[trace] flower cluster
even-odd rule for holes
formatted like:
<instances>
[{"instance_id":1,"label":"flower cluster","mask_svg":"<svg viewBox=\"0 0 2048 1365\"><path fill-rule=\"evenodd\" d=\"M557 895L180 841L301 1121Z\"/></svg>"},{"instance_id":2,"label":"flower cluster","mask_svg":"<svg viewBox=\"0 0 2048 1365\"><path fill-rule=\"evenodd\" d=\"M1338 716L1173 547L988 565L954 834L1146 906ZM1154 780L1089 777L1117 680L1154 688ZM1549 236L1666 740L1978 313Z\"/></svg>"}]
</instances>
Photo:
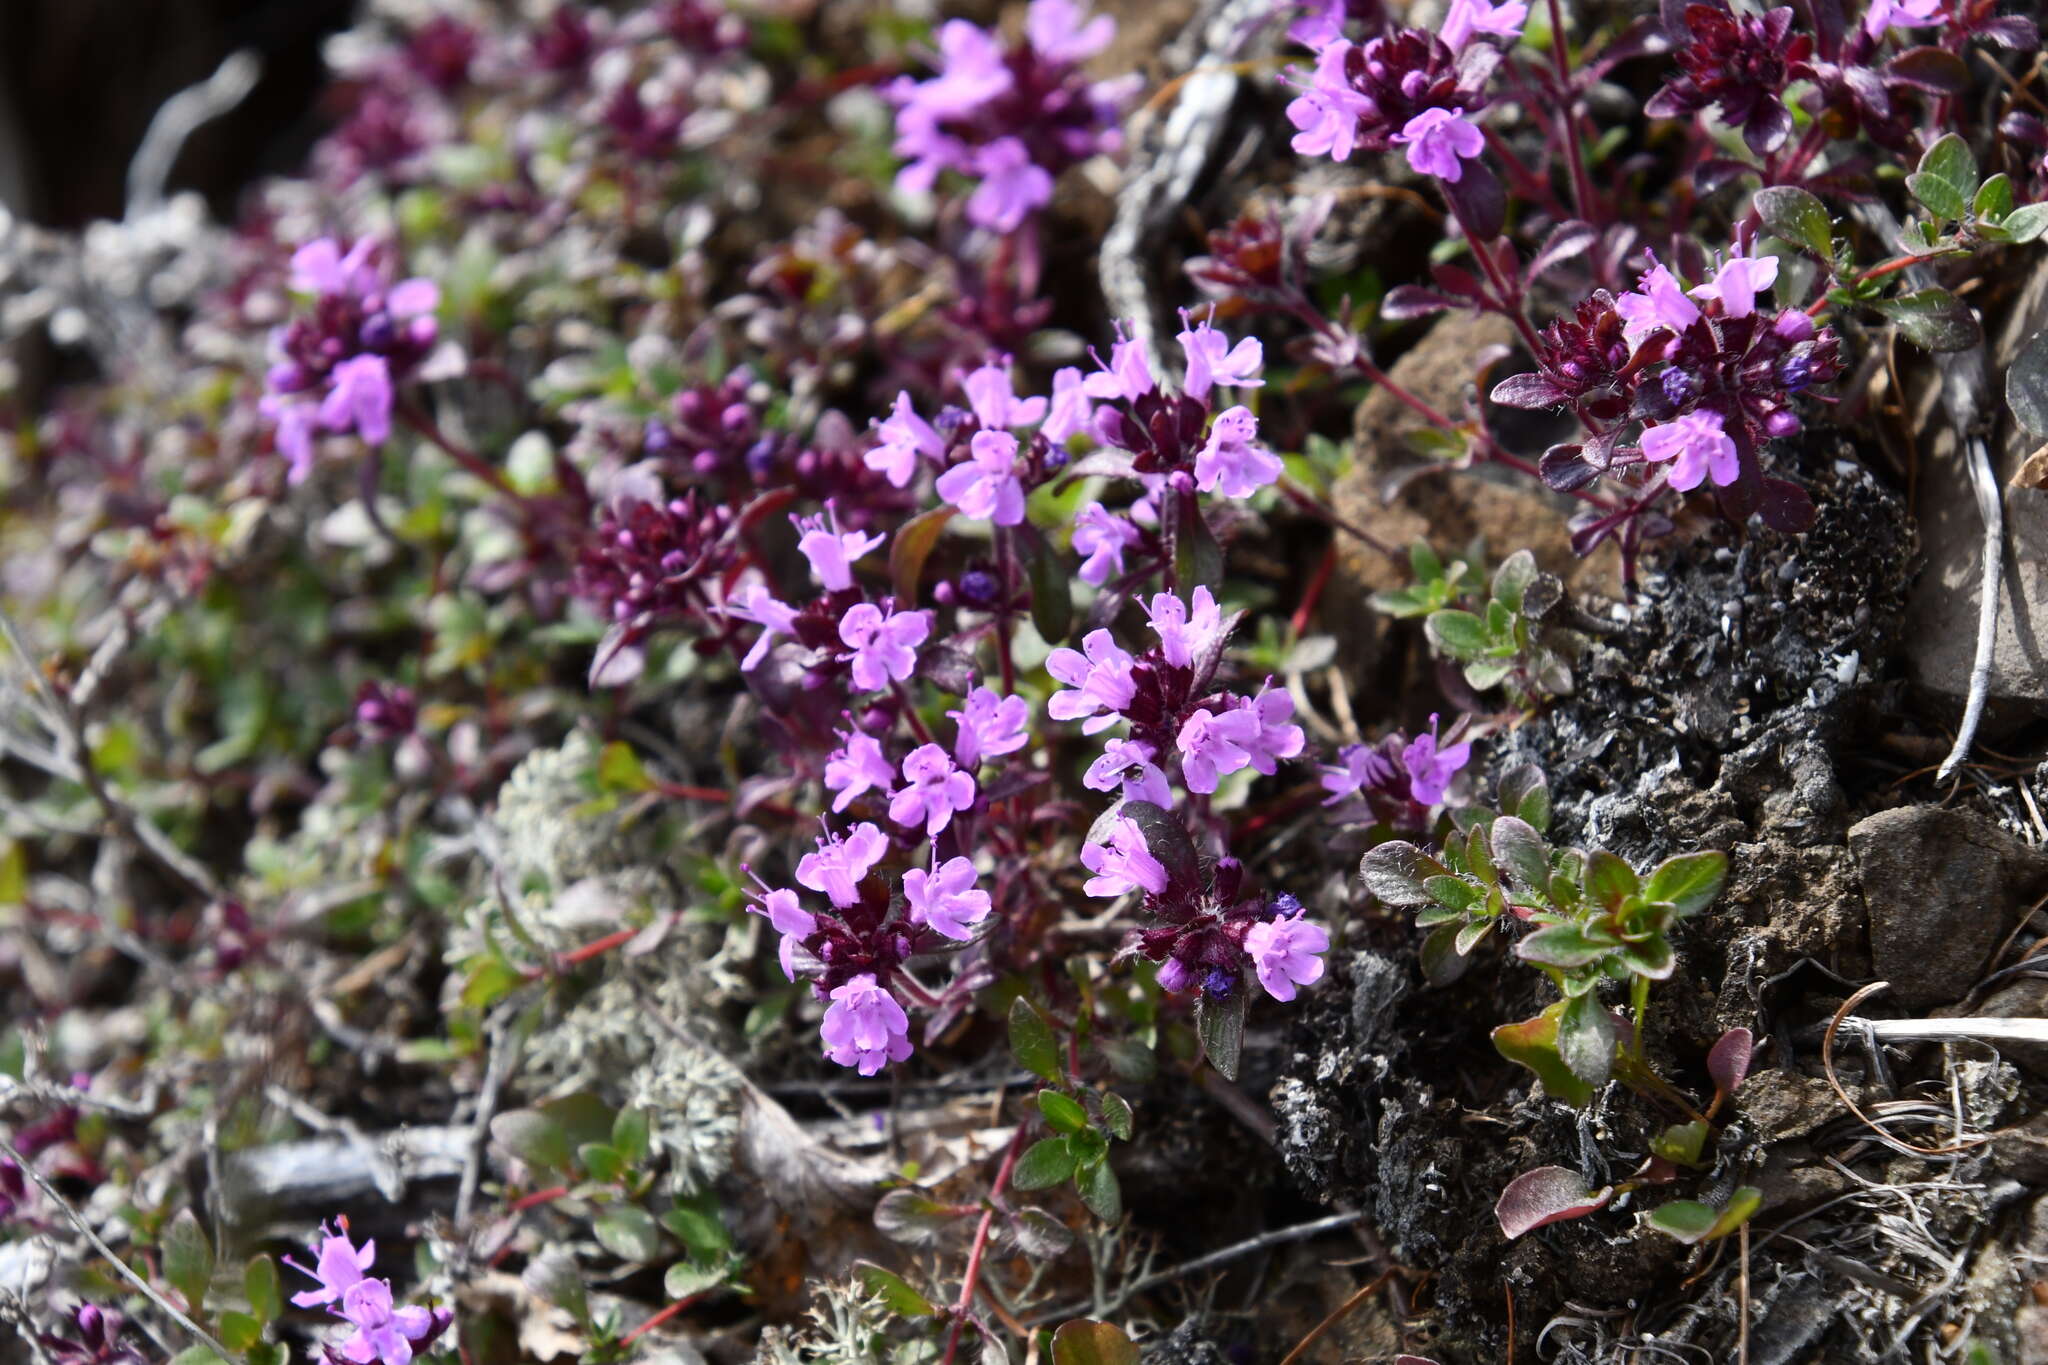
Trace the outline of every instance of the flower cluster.
<instances>
[{"instance_id":1,"label":"flower cluster","mask_svg":"<svg viewBox=\"0 0 2048 1365\"><path fill-rule=\"evenodd\" d=\"M379 243L366 236L344 250L338 241L324 237L300 247L291 258L291 288L313 299L312 310L273 335L273 347L279 357L268 373L262 411L276 426L276 447L288 462L290 480L298 483L311 471L317 433L353 433L370 446L381 445L390 435L396 385L412 376L436 345L439 289L431 280L415 278L392 283L382 268Z\"/></svg>"},{"instance_id":2,"label":"flower cluster","mask_svg":"<svg viewBox=\"0 0 2048 1365\"><path fill-rule=\"evenodd\" d=\"M1026 13L1024 41L1006 46L998 36L962 19L949 20L938 29L937 73L927 80L900 77L885 92L897 108L895 152L909 161L897 177L900 188L919 193L930 192L941 172L952 171L976 182L965 204L969 222L1001 233L1013 232L1049 203L1058 173L1094 155L1115 152L1120 144L1118 112L1141 80L1137 76L1091 83L1080 78L1077 66L1112 41L1116 23L1105 15L1086 20L1076 0L1033 0Z\"/></svg>"},{"instance_id":3,"label":"flower cluster","mask_svg":"<svg viewBox=\"0 0 2048 1365\"><path fill-rule=\"evenodd\" d=\"M329 1361L354 1365L407 1365L418 1351L433 1342L454 1320L450 1310L396 1305L389 1280L367 1276L376 1256L374 1240L355 1247L349 1235L346 1217L339 1219L339 1232L331 1232L323 1225L314 1266L309 1269L286 1257L286 1263L317 1281L317 1287L294 1295L291 1302L302 1308L325 1307L354 1329L339 1345L325 1347Z\"/></svg>"},{"instance_id":4,"label":"flower cluster","mask_svg":"<svg viewBox=\"0 0 2048 1365\"><path fill-rule=\"evenodd\" d=\"M1801 424L1793 404L1810 389L1839 375L1839 338L1800 309L1776 309L1770 300L1780 263L1738 250L1725 258L1707 281L1688 289L1672 270L1653 259L1634 290L1616 297L1599 290L1540 334L1539 371L1507 379L1492 392L1495 402L1530 408L1570 405L1590 431L1587 441L1554 449L1544 469L1557 487L1577 486L1631 456L1666 465L1669 486L1685 492L1709 480L1718 488L1738 488L1759 480L1759 452L1766 441L1795 434ZM1634 423L1642 424L1638 448L1632 453L1620 444Z\"/></svg>"},{"instance_id":5,"label":"flower cluster","mask_svg":"<svg viewBox=\"0 0 2048 1365\"><path fill-rule=\"evenodd\" d=\"M1321 786L1329 793L1323 804L1335 807L1355 803L1367 810L1370 820L1405 828L1426 828L1432 813L1445 803L1453 782L1472 757L1472 741L1458 737L1463 721L1455 724L1448 744L1439 734L1439 718L1432 715L1430 730L1410 738L1397 732L1372 745L1350 744L1339 750L1336 763L1322 767Z\"/></svg>"},{"instance_id":6,"label":"flower cluster","mask_svg":"<svg viewBox=\"0 0 2048 1365\"><path fill-rule=\"evenodd\" d=\"M1691 3L1685 7L1673 57L1681 69L1644 107L1651 117L1679 118L1710 107L1729 125L1740 130L1749 148L1760 155L1776 150L1788 137L1794 121L1782 98L1795 66L1813 51L1809 35L1792 33L1794 10L1783 6L1760 14L1737 14L1718 4Z\"/></svg>"},{"instance_id":7,"label":"flower cluster","mask_svg":"<svg viewBox=\"0 0 2048 1365\"><path fill-rule=\"evenodd\" d=\"M1484 0L1460 0L1452 6L1440 35L1408 28L1355 44L1333 30L1318 48L1314 70L1286 114L1297 131L1291 144L1298 153L1347 161L1354 150L1381 151L1401 145L1413 170L1454 184L1464 176L1464 163L1482 154L1486 140L1472 118L1489 103L1487 87L1501 59L1501 49L1480 38L1516 39L1527 13L1524 4L1487 5Z\"/></svg>"},{"instance_id":8,"label":"flower cluster","mask_svg":"<svg viewBox=\"0 0 2048 1365\"><path fill-rule=\"evenodd\" d=\"M702 498L691 488L678 497L665 497L659 478L650 470L638 467L620 476L593 532L579 549L571 590L592 605L608 626L593 663L592 680L618 686L638 676L644 664L643 642L652 631L693 617L708 624L715 619L719 586L735 561L735 519L729 506ZM726 614L740 614L731 605Z\"/></svg>"}]
</instances>

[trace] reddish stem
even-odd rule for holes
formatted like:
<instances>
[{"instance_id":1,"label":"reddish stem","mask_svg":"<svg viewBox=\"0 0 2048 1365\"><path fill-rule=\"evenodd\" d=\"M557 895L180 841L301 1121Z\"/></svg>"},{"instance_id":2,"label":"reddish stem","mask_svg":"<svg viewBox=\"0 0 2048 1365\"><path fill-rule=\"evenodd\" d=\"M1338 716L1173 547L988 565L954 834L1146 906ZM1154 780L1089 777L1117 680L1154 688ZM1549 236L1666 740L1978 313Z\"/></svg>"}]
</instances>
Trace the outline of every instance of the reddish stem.
<instances>
[{"instance_id":1,"label":"reddish stem","mask_svg":"<svg viewBox=\"0 0 2048 1365\"><path fill-rule=\"evenodd\" d=\"M1560 99L1559 118L1560 132L1566 148L1571 172L1575 202L1579 218L1589 222L1594 221L1597 200L1583 160L1583 154L1574 119L1576 99L1572 84L1559 0L1549 0L1552 58L1559 86Z\"/></svg>"},{"instance_id":2,"label":"reddish stem","mask_svg":"<svg viewBox=\"0 0 2048 1365\"><path fill-rule=\"evenodd\" d=\"M622 945L639 933L639 929L621 929L561 954L556 958L552 969L557 971L578 965ZM533 967L525 971L525 979L529 981L538 979L551 969L544 967Z\"/></svg>"},{"instance_id":3,"label":"reddish stem","mask_svg":"<svg viewBox=\"0 0 2048 1365\"><path fill-rule=\"evenodd\" d=\"M415 431L452 458L466 470L506 497L523 506L527 500L506 481L502 473L475 452L454 442L444 434L429 415L409 402L400 405L399 414Z\"/></svg>"},{"instance_id":4,"label":"reddish stem","mask_svg":"<svg viewBox=\"0 0 2048 1365\"><path fill-rule=\"evenodd\" d=\"M983 1259L997 1211L997 1204L1006 1189L1022 1150L1027 1124L1020 1121L999 1169L973 1243L960 1297L954 1308L954 1317L941 1365L953 1365L960 1337L975 1297Z\"/></svg>"},{"instance_id":5,"label":"reddish stem","mask_svg":"<svg viewBox=\"0 0 2048 1365\"><path fill-rule=\"evenodd\" d=\"M1337 559L1335 545L1327 547L1316 570L1304 592L1303 597L1290 621L1290 630L1298 639L1307 628L1317 605L1332 576Z\"/></svg>"},{"instance_id":6,"label":"reddish stem","mask_svg":"<svg viewBox=\"0 0 2048 1365\"><path fill-rule=\"evenodd\" d=\"M667 1321L705 1297L708 1290L689 1295L668 1305L620 1339L617 1344L621 1347L627 1346L649 1331Z\"/></svg>"},{"instance_id":7,"label":"reddish stem","mask_svg":"<svg viewBox=\"0 0 2048 1365\"><path fill-rule=\"evenodd\" d=\"M662 795L677 799L701 801L718 804L730 804L731 794L724 790L678 784L655 778L655 789Z\"/></svg>"},{"instance_id":8,"label":"reddish stem","mask_svg":"<svg viewBox=\"0 0 2048 1365\"><path fill-rule=\"evenodd\" d=\"M567 1196L570 1192L567 1186L557 1186L530 1193L514 1202L510 1207L509 1212L516 1214Z\"/></svg>"}]
</instances>

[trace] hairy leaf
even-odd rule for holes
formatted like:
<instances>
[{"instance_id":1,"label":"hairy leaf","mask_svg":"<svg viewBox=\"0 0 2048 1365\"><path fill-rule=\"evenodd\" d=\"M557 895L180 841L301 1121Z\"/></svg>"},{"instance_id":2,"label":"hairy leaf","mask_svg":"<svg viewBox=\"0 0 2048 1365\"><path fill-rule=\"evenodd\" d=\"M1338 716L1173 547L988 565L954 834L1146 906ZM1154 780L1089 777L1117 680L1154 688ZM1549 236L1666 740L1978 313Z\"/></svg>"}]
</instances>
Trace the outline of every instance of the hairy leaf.
<instances>
[{"instance_id":1,"label":"hairy leaf","mask_svg":"<svg viewBox=\"0 0 2048 1365\"><path fill-rule=\"evenodd\" d=\"M1580 1174L1560 1166L1545 1166L1524 1173L1509 1183L1496 1202L1495 1215L1504 1235L1511 1241L1547 1224L1583 1217L1605 1206L1615 1194L1612 1185L1591 1192Z\"/></svg>"}]
</instances>

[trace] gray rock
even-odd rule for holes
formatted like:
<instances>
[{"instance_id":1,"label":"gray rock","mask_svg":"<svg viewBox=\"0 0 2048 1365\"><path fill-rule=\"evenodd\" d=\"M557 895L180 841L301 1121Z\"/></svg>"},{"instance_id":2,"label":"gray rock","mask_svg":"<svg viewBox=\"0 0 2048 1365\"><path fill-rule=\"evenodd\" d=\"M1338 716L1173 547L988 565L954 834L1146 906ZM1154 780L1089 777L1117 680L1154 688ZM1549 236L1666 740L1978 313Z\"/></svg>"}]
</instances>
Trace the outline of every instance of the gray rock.
<instances>
[{"instance_id":1,"label":"gray rock","mask_svg":"<svg viewBox=\"0 0 2048 1365\"><path fill-rule=\"evenodd\" d=\"M1991 723L2022 720L2048 708L2048 498L2036 462L2027 458L2043 445L2014 422L2003 399L2004 372L2023 342L2048 325L2048 260L2034 266L2001 301L1995 287L1985 311L1990 388L1984 407L1997 417L1990 450L2005 493L2006 563L1990 681ZM1963 456L1940 404L1938 375L1931 364L1906 385L1920 459L1915 516L1927 567L1909 603L1906 652L1911 678L1921 686L1957 702L1967 694L1977 630L1982 530Z\"/></svg>"},{"instance_id":2,"label":"gray rock","mask_svg":"<svg viewBox=\"0 0 2048 1365\"><path fill-rule=\"evenodd\" d=\"M2038 875L2038 858L1986 820L1963 811L1921 806L1885 811L1859 822L1848 832L1849 849L1858 869L1867 910L1873 969L1892 985L1891 999L1902 1007L1919 1008L1956 1001L1976 985L1989 954L2011 926L2016 882Z\"/></svg>"}]
</instances>

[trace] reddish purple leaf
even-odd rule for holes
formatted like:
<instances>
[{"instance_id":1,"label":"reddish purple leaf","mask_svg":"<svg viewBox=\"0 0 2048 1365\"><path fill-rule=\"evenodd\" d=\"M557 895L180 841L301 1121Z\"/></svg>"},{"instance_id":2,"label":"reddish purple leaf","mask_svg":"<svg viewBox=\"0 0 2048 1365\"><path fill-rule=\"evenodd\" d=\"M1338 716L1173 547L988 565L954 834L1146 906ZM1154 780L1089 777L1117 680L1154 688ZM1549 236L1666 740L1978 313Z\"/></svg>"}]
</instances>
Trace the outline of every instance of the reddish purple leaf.
<instances>
[{"instance_id":1,"label":"reddish purple leaf","mask_svg":"<svg viewBox=\"0 0 2048 1365\"><path fill-rule=\"evenodd\" d=\"M1905 51L1886 64L1884 70L1887 77L1899 82L1936 93L1954 95L1966 91L1971 83L1968 67L1956 54L1937 47L1923 46Z\"/></svg>"},{"instance_id":2,"label":"reddish purple leaf","mask_svg":"<svg viewBox=\"0 0 2048 1365\"><path fill-rule=\"evenodd\" d=\"M1422 317L1457 306L1455 301L1434 291L1415 285L1401 285L1389 290L1381 302L1380 315L1391 320L1404 320Z\"/></svg>"},{"instance_id":3,"label":"reddish purple leaf","mask_svg":"<svg viewBox=\"0 0 2048 1365\"><path fill-rule=\"evenodd\" d=\"M1748 1073L1753 1058L1754 1040L1750 1029L1738 1027L1726 1031L1711 1048L1707 1061L1707 1069L1719 1092L1731 1094L1739 1087Z\"/></svg>"},{"instance_id":4,"label":"reddish purple leaf","mask_svg":"<svg viewBox=\"0 0 2048 1365\"><path fill-rule=\"evenodd\" d=\"M1540 409L1559 406L1568 400L1569 395L1551 380L1538 372L1533 371L1510 376L1494 386L1490 396L1492 401L1500 405L1524 409Z\"/></svg>"},{"instance_id":5,"label":"reddish purple leaf","mask_svg":"<svg viewBox=\"0 0 2048 1365\"><path fill-rule=\"evenodd\" d=\"M1497 1202L1495 1213L1504 1235L1511 1241L1544 1225L1585 1216L1605 1206L1615 1194L1612 1185L1590 1193L1582 1177L1565 1167L1547 1166L1526 1172L1509 1183Z\"/></svg>"}]
</instances>

